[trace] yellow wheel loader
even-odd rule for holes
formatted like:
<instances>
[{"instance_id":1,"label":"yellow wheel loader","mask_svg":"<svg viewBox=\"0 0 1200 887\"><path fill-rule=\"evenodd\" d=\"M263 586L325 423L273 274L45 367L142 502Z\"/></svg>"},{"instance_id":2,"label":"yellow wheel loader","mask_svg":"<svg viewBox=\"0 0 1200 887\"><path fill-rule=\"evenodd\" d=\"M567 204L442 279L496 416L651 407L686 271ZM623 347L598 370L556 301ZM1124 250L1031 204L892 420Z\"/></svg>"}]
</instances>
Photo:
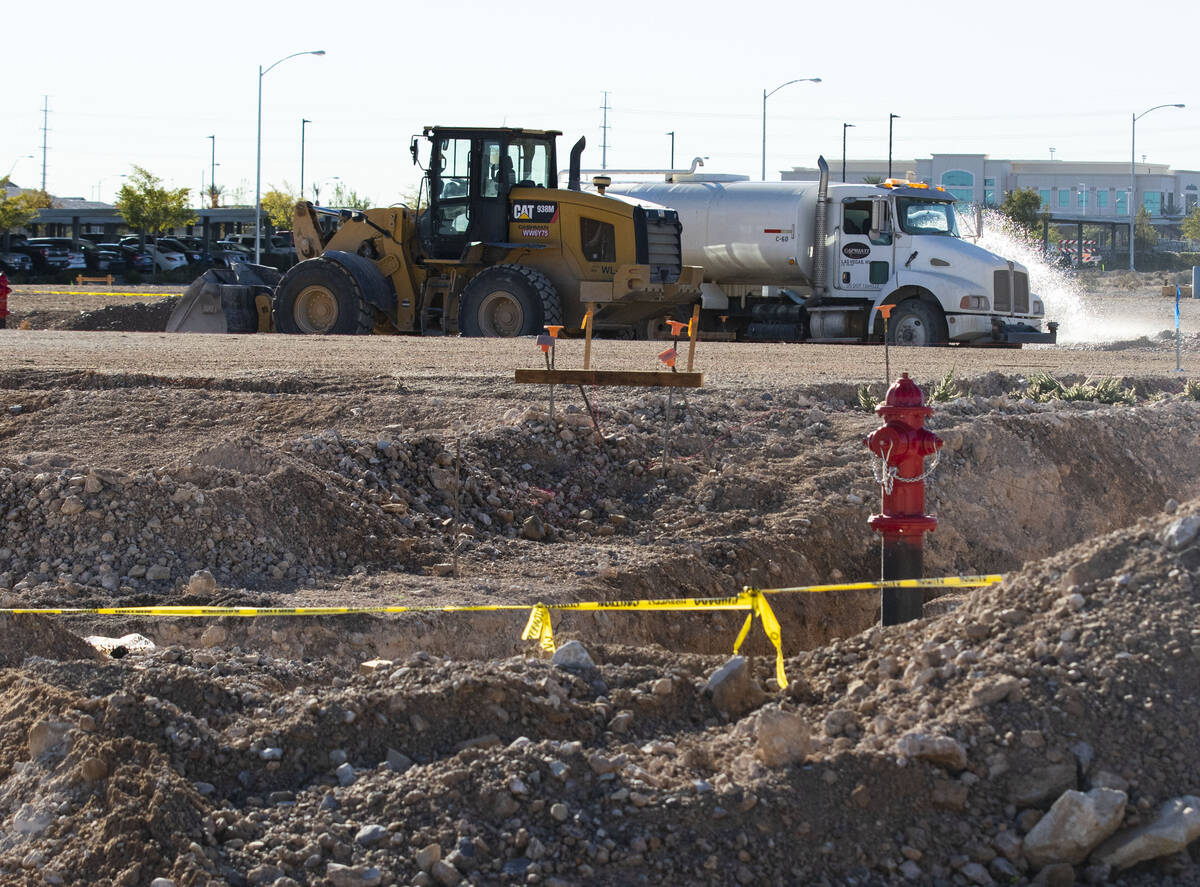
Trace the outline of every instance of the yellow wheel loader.
<instances>
[{"instance_id":1,"label":"yellow wheel loader","mask_svg":"<svg viewBox=\"0 0 1200 887\"><path fill-rule=\"evenodd\" d=\"M593 330L645 336L649 322L699 298L702 269L681 264L680 221L673 210L603 193L606 179L595 179L599 194L580 189L581 138L571 152L568 189L559 189L555 131L513 128L427 127L411 144L412 161L420 166L422 139L430 144L421 189L429 204L418 213L404 206L356 211L322 209L302 200L295 208L293 238L300 261L280 277L273 269L251 265L207 273L190 286L168 323L168 332L238 332L273 331L297 334L403 333L509 337L539 334L548 323L579 330L589 305L594 308Z\"/></svg>"}]
</instances>

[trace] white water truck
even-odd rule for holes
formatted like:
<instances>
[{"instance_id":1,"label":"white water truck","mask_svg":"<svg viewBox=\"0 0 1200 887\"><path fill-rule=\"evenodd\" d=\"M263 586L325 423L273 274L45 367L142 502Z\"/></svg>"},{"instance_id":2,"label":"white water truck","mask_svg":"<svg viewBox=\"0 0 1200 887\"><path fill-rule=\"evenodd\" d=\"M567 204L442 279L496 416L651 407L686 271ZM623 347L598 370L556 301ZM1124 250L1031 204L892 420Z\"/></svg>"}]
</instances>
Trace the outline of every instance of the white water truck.
<instances>
[{"instance_id":1,"label":"white water truck","mask_svg":"<svg viewBox=\"0 0 1200 887\"><path fill-rule=\"evenodd\" d=\"M675 209L682 224L683 264L703 266L701 331L724 338L841 343L883 341L884 321L876 306L894 305L886 325L889 343L930 346L951 343L1016 347L1026 343L1056 343L1057 323L1045 322L1043 301L1030 291L1028 268L965 240L959 235L954 196L938 187L892 179L882 184L830 184L827 162L821 157L819 182L778 182L722 181L734 177L673 175L666 182L608 185L607 192Z\"/></svg>"}]
</instances>

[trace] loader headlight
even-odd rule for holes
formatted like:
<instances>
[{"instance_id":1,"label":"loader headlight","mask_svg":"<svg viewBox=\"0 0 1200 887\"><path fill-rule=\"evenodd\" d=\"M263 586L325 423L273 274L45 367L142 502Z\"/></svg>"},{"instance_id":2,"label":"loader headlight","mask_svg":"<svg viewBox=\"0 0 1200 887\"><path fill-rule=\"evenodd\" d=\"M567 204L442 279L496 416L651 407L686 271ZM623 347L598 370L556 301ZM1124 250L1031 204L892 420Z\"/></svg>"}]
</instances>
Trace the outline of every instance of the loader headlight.
<instances>
[{"instance_id":1,"label":"loader headlight","mask_svg":"<svg viewBox=\"0 0 1200 887\"><path fill-rule=\"evenodd\" d=\"M976 295L963 296L960 302L960 309L967 310L986 311L990 309L990 305L987 297Z\"/></svg>"}]
</instances>

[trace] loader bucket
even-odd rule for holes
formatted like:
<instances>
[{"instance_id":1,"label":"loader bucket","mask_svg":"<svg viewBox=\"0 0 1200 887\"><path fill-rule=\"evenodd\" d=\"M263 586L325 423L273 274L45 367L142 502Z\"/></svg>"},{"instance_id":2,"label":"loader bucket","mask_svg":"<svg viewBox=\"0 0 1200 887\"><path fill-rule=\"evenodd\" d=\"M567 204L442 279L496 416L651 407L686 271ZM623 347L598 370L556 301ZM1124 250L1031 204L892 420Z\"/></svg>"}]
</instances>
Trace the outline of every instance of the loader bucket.
<instances>
[{"instance_id":1,"label":"loader bucket","mask_svg":"<svg viewBox=\"0 0 1200 887\"><path fill-rule=\"evenodd\" d=\"M260 331L260 313L256 306L256 297L262 294L270 296L281 275L274 269L266 266L243 264L231 269L211 269L195 280L184 293L168 320L166 332L203 333L251 333Z\"/></svg>"}]
</instances>

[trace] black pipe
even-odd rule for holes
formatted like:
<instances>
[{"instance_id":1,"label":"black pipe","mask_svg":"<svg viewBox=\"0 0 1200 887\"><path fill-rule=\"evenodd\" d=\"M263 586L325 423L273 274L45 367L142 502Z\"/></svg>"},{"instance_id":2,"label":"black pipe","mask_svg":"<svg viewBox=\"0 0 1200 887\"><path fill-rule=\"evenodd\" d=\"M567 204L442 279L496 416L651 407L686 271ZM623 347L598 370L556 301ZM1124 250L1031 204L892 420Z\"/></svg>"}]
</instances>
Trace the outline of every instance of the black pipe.
<instances>
[{"instance_id":1,"label":"black pipe","mask_svg":"<svg viewBox=\"0 0 1200 887\"><path fill-rule=\"evenodd\" d=\"M581 156L586 144L586 137L581 136L571 150L570 156L568 190L581 191Z\"/></svg>"}]
</instances>

